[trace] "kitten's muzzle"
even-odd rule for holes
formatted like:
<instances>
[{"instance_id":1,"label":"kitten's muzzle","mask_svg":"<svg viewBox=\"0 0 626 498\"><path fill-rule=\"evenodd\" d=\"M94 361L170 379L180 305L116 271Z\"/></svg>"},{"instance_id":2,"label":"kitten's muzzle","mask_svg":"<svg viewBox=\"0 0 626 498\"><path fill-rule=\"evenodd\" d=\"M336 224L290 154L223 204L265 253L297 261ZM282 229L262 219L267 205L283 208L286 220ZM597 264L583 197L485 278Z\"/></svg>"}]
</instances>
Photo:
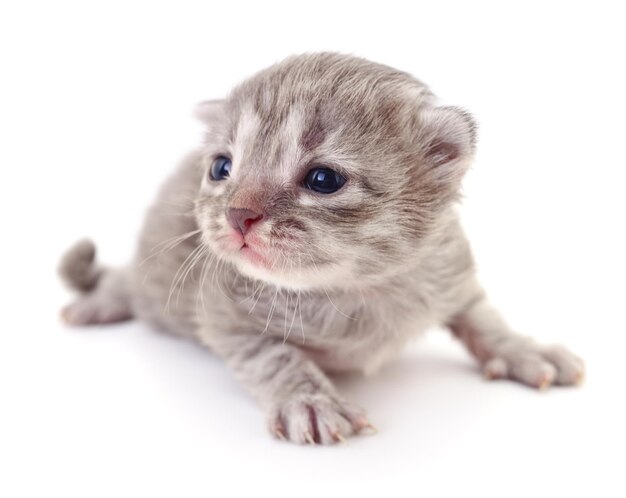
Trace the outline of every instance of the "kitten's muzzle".
<instances>
[{"instance_id":1,"label":"kitten's muzzle","mask_svg":"<svg viewBox=\"0 0 626 498\"><path fill-rule=\"evenodd\" d=\"M242 208L228 208L226 211L226 217L230 225L243 236L250 230L252 226L263 219L263 215L250 209Z\"/></svg>"}]
</instances>

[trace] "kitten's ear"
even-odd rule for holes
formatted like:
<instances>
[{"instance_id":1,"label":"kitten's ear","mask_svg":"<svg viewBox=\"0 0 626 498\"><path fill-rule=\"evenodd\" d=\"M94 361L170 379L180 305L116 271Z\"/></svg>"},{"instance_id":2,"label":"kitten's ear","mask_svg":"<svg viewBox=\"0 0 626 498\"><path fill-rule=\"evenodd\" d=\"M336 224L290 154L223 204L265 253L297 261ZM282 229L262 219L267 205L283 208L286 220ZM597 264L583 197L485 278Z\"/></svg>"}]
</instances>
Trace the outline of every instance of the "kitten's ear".
<instances>
[{"instance_id":1,"label":"kitten's ear","mask_svg":"<svg viewBox=\"0 0 626 498\"><path fill-rule=\"evenodd\" d=\"M419 141L422 147L422 156L425 164L434 176L442 180L463 176L473 157L476 139L476 125L470 114L460 108L452 107L433 107L422 110L420 114L420 132Z\"/></svg>"},{"instance_id":2,"label":"kitten's ear","mask_svg":"<svg viewBox=\"0 0 626 498\"><path fill-rule=\"evenodd\" d=\"M194 109L194 116L206 125L211 125L224 119L226 112L225 100L207 100L209 101L204 101L197 104Z\"/></svg>"}]
</instances>

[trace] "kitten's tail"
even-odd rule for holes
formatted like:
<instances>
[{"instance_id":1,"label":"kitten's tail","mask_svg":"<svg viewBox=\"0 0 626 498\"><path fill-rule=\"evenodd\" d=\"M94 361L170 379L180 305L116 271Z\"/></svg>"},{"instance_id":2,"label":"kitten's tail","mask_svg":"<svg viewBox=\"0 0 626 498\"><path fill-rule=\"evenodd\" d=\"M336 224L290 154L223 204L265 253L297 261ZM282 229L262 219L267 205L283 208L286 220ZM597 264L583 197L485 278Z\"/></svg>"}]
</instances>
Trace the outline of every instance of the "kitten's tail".
<instances>
[{"instance_id":1,"label":"kitten's tail","mask_svg":"<svg viewBox=\"0 0 626 498\"><path fill-rule=\"evenodd\" d=\"M96 248L94 243L88 239L83 239L71 246L62 257L58 269L60 275L64 282L71 288L78 291L86 293L94 289L97 285L105 270L97 264L95 259L96 253Z\"/></svg>"},{"instance_id":2,"label":"kitten's tail","mask_svg":"<svg viewBox=\"0 0 626 498\"><path fill-rule=\"evenodd\" d=\"M58 270L61 277L69 287L82 293L80 297L72 303L62 309L61 315L66 324L75 325L104 324L127 320L133 318L130 278L130 274L127 268L107 268L96 263L96 248L92 241L85 239L75 244L62 256Z\"/></svg>"}]
</instances>

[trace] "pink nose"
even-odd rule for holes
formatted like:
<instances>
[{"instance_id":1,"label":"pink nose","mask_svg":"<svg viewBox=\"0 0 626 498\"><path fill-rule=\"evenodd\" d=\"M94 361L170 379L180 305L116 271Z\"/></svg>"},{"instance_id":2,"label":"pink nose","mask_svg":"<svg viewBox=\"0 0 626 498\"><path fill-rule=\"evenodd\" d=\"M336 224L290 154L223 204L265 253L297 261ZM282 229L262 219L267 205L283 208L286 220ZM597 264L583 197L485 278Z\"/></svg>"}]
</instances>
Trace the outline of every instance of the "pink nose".
<instances>
[{"instance_id":1,"label":"pink nose","mask_svg":"<svg viewBox=\"0 0 626 498\"><path fill-rule=\"evenodd\" d=\"M241 208L228 208L226 212L226 216L231 226L243 235L245 235L254 224L262 219L263 215L249 209Z\"/></svg>"}]
</instances>

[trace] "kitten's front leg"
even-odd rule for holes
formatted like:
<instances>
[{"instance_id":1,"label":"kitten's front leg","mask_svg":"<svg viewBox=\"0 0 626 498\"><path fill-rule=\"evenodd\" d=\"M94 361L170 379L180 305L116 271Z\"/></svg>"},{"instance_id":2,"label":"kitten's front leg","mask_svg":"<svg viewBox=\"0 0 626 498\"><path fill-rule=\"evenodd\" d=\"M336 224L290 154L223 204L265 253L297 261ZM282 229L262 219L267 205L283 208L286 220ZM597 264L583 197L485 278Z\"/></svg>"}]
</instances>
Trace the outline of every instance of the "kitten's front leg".
<instances>
[{"instance_id":1,"label":"kitten's front leg","mask_svg":"<svg viewBox=\"0 0 626 498\"><path fill-rule=\"evenodd\" d=\"M540 389L545 389L552 384L563 385L580 384L584 375L584 364L582 360L563 347L538 344L530 338L514 333L499 314L489 303L485 297L479 297L468 309L454 317L448 325L452 331L481 363L485 376L490 379L509 378Z\"/></svg>"},{"instance_id":2,"label":"kitten's front leg","mask_svg":"<svg viewBox=\"0 0 626 498\"><path fill-rule=\"evenodd\" d=\"M251 393L260 401L267 414L270 432L276 437L301 444L331 444L343 441L345 436L355 434L371 426L362 410L343 399L321 369L298 348L278 338L257 334L228 335L212 336L205 342L213 351L222 356Z\"/></svg>"}]
</instances>

